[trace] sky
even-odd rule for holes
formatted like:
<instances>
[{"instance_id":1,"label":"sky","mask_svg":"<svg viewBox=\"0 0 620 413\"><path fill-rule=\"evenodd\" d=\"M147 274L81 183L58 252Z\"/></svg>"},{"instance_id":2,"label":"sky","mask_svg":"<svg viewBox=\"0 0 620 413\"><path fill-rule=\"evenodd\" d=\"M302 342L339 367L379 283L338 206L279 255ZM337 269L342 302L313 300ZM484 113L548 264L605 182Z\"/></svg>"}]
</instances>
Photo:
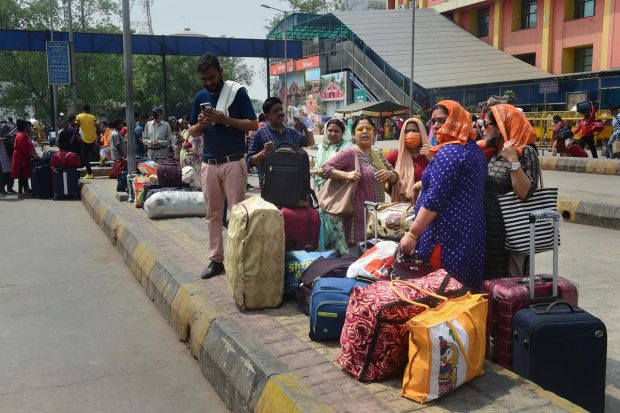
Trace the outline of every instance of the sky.
<instances>
[{"instance_id":1,"label":"sky","mask_svg":"<svg viewBox=\"0 0 620 413\"><path fill-rule=\"evenodd\" d=\"M263 3L285 10L288 5L284 2L277 0L164 0L154 0L151 9L151 16L154 34L159 35L168 35L180 32L187 28L210 37L218 37L224 35L228 37L245 38L265 38L267 33L265 28L266 20L274 16L277 12L259 6ZM248 89L251 98L263 100L267 97L266 85L259 75L265 68L263 59L246 59L246 63L254 68L254 82ZM142 19L142 15L136 4L132 12L132 19Z\"/></svg>"}]
</instances>

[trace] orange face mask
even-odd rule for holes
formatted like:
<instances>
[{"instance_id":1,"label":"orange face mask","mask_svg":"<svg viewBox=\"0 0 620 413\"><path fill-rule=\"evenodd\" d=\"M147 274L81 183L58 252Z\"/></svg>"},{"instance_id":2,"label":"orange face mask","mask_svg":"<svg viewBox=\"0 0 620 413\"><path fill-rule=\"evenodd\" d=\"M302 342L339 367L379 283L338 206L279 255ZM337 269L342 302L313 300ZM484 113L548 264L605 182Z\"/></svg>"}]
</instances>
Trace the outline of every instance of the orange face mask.
<instances>
[{"instance_id":1,"label":"orange face mask","mask_svg":"<svg viewBox=\"0 0 620 413\"><path fill-rule=\"evenodd\" d=\"M418 132L407 132L405 136L405 146L410 149L413 149L419 146L421 142L421 134Z\"/></svg>"}]
</instances>

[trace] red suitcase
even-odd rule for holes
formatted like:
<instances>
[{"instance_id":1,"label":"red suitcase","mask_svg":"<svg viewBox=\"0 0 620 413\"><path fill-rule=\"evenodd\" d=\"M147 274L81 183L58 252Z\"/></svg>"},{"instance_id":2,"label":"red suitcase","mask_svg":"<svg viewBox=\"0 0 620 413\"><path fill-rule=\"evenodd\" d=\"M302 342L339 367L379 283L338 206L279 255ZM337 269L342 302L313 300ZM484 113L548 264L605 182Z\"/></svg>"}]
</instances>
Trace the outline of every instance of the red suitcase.
<instances>
[{"instance_id":1,"label":"red suitcase","mask_svg":"<svg viewBox=\"0 0 620 413\"><path fill-rule=\"evenodd\" d=\"M489 307L487 325L487 358L505 368L512 370L513 316L520 310L529 306L534 303L550 301L559 297L574 306L578 306L578 285L562 277L558 277L558 246L557 237L554 237L553 258L553 275L545 274L539 274L535 276L533 294L529 293L532 280L528 277L505 278L488 280L484 282L482 288L484 292L489 294ZM556 211L545 210L542 219L553 219L555 230L557 236L560 216ZM535 274L535 255L531 250L530 257L530 274ZM557 280L557 292L553 291L554 278Z\"/></svg>"},{"instance_id":2,"label":"red suitcase","mask_svg":"<svg viewBox=\"0 0 620 413\"><path fill-rule=\"evenodd\" d=\"M318 249L320 226L320 219L318 211L314 208L310 207L300 208L288 208L284 207L280 210L284 220L285 242L285 250L300 250L313 251Z\"/></svg>"}]
</instances>

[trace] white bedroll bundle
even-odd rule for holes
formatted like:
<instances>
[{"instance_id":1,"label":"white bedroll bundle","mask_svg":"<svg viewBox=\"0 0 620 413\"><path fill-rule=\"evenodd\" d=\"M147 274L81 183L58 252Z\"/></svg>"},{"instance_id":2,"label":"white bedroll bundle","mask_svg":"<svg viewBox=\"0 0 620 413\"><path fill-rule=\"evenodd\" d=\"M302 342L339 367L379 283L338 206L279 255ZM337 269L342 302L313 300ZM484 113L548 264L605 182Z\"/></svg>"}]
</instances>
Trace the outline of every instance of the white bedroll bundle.
<instances>
[{"instance_id":1,"label":"white bedroll bundle","mask_svg":"<svg viewBox=\"0 0 620 413\"><path fill-rule=\"evenodd\" d=\"M149 197L144 204L144 208L149 218L184 217L204 217L206 214L206 207L204 197L202 192L165 191L157 193Z\"/></svg>"}]
</instances>

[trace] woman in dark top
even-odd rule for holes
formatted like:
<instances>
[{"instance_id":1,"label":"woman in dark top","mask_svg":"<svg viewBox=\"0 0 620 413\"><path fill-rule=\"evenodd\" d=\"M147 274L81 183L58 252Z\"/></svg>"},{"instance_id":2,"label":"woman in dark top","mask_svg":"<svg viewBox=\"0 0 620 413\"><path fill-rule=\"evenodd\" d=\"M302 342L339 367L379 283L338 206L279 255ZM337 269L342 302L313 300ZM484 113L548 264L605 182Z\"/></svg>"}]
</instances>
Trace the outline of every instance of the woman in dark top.
<instances>
[{"instance_id":1,"label":"woman in dark top","mask_svg":"<svg viewBox=\"0 0 620 413\"><path fill-rule=\"evenodd\" d=\"M525 274L525 261L526 255L514 253L505 249L505 228L497 197L512 191L519 199L524 200L530 197L535 190L539 171L538 158L534 149L528 145L536 139L536 134L530 123L522 113L509 103L492 106L486 115L485 126L485 133L486 139L479 143L483 150L488 161L488 172L486 180L484 204L487 231L486 240L486 258L484 274L486 279L515 276Z\"/></svg>"}]
</instances>

